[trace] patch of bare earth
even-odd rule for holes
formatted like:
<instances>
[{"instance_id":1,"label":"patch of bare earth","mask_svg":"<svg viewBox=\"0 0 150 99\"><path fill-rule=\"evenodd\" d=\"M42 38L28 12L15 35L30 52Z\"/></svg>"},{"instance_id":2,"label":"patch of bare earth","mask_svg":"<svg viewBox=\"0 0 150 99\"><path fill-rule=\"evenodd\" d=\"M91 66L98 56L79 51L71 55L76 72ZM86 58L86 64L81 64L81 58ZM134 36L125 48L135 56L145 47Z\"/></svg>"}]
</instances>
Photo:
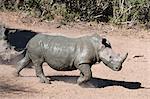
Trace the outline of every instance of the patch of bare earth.
<instances>
[{"instance_id":1,"label":"patch of bare earth","mask_svg":"<svg viewBox=\"0 0 150 99\"><path fill-rule=\"evenodd\" d=\"M41 22L37 19L32 18L28 17L24 14L20 13L21 14L10 12L0 12L0 22L4 24L9 27L23 29L33 30L37 32L42 32L51 34L64 35L72 37L76 37L89 34L96 33L107 37L110 41L112 45L114 50L117 52L123 53L128 52L129 56L123 65L123 69L121 71L117 72L112 71L103 64L102 63L94 65L92 68L93 75L93 79L86 84L86 88L82 88L76 84L77 77L79 76L79 71L72 71L64 72L56 71L48 67L48 65L44 63L44 71L46 75L52 78L52 84L44 84L40 83L38 78L35 75L35 69L24 69L21 73L22 77L13 77L13 73L15 69L13 65L8 65L0 64L0 99L33 99L31 98L41 99L98 99L102 98L107 99L150 99L150 76L149 78L150 72L150 32L137 27L132 29L123 28L119 28L115 26L111 25L104 24L86 23L81 22L79 23L72 23L66 26L61 26L58 21L48 22Z\"/></svg>"}]
</instances>

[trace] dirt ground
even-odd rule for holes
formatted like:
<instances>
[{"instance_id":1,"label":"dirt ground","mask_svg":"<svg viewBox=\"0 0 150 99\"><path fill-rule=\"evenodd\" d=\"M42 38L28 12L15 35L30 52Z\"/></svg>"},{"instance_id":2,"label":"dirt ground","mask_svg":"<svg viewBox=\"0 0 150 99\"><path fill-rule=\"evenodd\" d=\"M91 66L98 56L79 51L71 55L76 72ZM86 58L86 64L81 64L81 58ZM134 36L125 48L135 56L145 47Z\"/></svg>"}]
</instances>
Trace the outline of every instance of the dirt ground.
<instances>
[{"instance_id":1,"label":"dirt ground","mask_svg":"<svg viewBox=\"0 0 150 99\"><path fill-rule=\"evenodd\" d=\"M123 65L123 69L121 71L117 72L111 70L102 63L94 65L92 68L93 75L93 79L88 82L84 88L76 84L77 77L79 76L79 71L70 71L64 72L56 71L52 69L45 63L43 67L46 76L48 76L52 78L51 84L44 84L40 83L38 78L35 75L35 70L27 68L22 71L21 74L24 77L14 77L13 75L14 69L15 71L14 65L8 65L0 64L0 99L33 99L31 98L38 99L98 99L102 98L107 99L150 99L150 39L150 32L141 28L137 27L129 28L126 27L122 28L102 23L98 24L92 23L87 23L81 22L76 24L72 23L66 26L61 26L57 19L50 23L46 22L41 22L37 19L32 18L28 18L25 14L21 14L9 12L5 13L0 11L0 22L5 25L9 27L23 29L27 29L50 34L61 35L65 35L71 37L78 37L84 35L88 35L93 33L97 33L107 37L111 43L113 48L116 52L123 53L128 52L129 56Z\"/></svg>"}]
</instances>

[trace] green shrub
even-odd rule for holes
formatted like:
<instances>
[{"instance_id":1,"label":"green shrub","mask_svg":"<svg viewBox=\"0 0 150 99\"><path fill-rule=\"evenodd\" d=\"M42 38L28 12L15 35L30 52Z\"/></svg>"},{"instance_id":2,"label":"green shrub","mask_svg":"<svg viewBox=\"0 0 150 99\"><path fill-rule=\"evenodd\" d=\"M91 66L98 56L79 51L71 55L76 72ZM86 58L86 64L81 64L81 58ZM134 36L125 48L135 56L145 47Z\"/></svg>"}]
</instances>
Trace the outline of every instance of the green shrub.
<instances>
[{"instance_id":1,"label":"green shrub","mask_svg":"<svg viewBox=\"0 0 150 99\"><path fill-rule=\"evenodd\" d=\"M30 13L32 16L41 18L43 20L52 20L56 17L54 16L61 16L63 17L62 20L67 22L79 20L84 21L95 21L99 22L104 21L102 22L107 22L109 21L114 23L119 24L123 22L131 22L148 23L150 19L150 1L148 0L1 0L0 3L0 9L4 11L7 10L13 10L17 11L20 10L30 12Z\"/></svg>"}]
</instances>

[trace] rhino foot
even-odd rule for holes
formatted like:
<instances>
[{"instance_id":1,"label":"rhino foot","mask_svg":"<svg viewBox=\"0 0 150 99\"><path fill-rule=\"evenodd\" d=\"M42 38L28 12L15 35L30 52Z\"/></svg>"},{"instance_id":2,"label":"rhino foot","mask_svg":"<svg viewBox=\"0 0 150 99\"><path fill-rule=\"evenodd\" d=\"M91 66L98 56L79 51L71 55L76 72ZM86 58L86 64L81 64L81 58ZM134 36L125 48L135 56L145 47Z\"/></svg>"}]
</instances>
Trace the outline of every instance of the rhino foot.
<instances>
[{"instance_id":1,"label":"rhino foot","mask_svg":"<svg viewBox=\"0 0 150 99\"><path fill-rule=\"evenodd\" d=\"M81 85L84 81L83 77L79 77L77 81L77 84L80 85Z\"/></svg>"},{"instance_id":2,"label":"rhino foot","mask_svg":"<svg viewBox=\"0 0 150 99\"><path fill-rule=\"evenodd\" d=\"M98 88L96 86L89 82L84 82L86 83L79 84L80 87L85 88Z\"/></svg>"},{"instance_id":3,"label":"rhino foot","mask_svg":"<svg viewBox=\"0 0 150 99\"><path fill-rule=\"evenodd\" d=\"M40 79L41 84L42 83L51 84L51 83L49 79Z\"/></svg>"}]
</instances>

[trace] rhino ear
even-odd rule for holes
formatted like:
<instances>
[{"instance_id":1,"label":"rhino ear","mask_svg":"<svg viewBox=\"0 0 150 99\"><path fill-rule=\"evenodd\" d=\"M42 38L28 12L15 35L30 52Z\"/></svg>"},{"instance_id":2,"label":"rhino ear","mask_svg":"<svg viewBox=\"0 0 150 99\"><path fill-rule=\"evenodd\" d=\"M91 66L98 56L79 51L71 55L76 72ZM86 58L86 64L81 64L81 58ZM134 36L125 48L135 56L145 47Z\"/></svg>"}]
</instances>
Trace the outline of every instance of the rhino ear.
<instances>
[{"instance_id":1,"label":"rhino ear","mask_svg":"<svg viewBox=\"0 0 150 99\"><path fill-rule=\"evenodd\" d=\"M104 44L105 46L106 42L106 38L102 38L102 44Z\"/></svg>"},{"instance_id":2,"label":"rhino ear","mask_svg":"<svg viewBox=\"0 0 150 99\"><path fill-rule=\"evenodd\" d=\"M108 47L111 48L111 45L107 39L103 37L102 40L102 44L106 46L104 47Z\"/></svg>"}]
</instances>

